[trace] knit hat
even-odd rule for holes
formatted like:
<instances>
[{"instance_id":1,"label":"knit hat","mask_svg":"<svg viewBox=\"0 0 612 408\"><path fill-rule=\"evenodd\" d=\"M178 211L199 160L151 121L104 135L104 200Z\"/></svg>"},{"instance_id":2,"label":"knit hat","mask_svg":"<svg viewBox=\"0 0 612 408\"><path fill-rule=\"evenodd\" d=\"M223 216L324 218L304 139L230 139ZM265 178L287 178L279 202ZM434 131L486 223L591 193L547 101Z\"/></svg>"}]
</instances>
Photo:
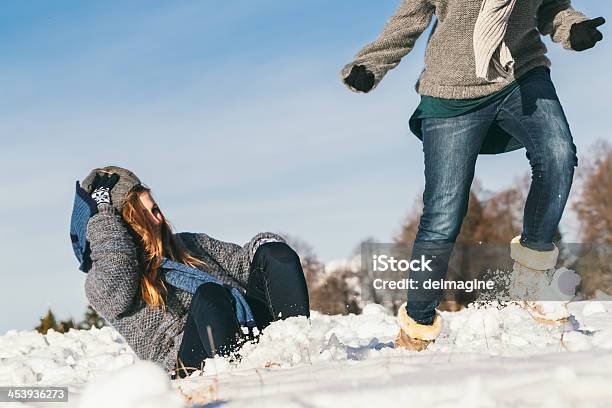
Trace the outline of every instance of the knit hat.
<instances>
[{"instance_id":1,"label":"knit hat","mask_svg":"<svg viewBox=\"0 0 612 408\"><path fill-rule=\"evenodd\" d=\"M116 185L111 189L111 204L121 212L127 195L130 191L134 187L142 184L138 177L133 173L127 169L115 166L108 166L101 168L97 168L91 171L89 175L81 182L81 187L91 194L91 186L96 174L118 174L120 178Z\"/></svg>"}]
</instances>

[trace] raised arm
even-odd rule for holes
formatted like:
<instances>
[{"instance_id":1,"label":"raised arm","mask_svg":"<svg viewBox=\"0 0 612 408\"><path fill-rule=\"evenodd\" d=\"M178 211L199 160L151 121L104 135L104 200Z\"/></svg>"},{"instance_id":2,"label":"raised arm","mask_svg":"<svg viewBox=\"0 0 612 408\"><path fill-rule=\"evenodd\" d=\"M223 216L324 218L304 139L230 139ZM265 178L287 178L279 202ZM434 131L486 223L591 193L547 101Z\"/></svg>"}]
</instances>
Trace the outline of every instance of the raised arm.
<instances>
[{"instance_id":1,"label":"raised arm","mask_svg":"<svg viewBox=\"0 0 612 408\"><path fill-rule=\"evenodd\" d=\"M112 320L129 309L134 302L140 286L140 272L137 254L137 248L129 231L118 210L109 204L102 204L98 206L98 212L90 219L87 229L87 238L90 243L91 251L92 268L88 273L85 283L85 290L87 298L95 310L108 320Z\"/></svg>"},{"instance_id":2,"label":"raised arm","mask_svg":"<svg viewBox=\"0 0 612 408\"><path fill-rule=\"evenodd\" d=\"M584 14L572 8L571 4L571 0L543 0L538 12L537 19L538 29L542 35L549 35L554 42L560 44L565 48L569 50L578 50L572 46L571 29L574 24L589 20Z\"/></svg>"},{"instance_id":3,"label":"raised arm","mask_svg":"<svg viewBox=\"0 0 612 408\"><path fill-rule=\"evenodd\" d=\"M243 285L247 284L252 259L259 245L269 241L278 241L285 242L284 238L279 235L267 232L258 234L243 246L215 239L203 233L197 233L183 232L177 234L183 242L187 248L194 248L207 254L234 278Z\"/></svg>"},{"instance_id":4,"label":"raised arm","mask_svg":"<svg viewBox=\"0 0 612 408\"><path fill-rule=\"evenodd\" d=\"M388 71L396 67L404 56L412 50L417 39L425 30L431 22L435 9L429 0L403 0L396 12L387 22L378 38L358 52L352 62L344 67L341 72L341 77L344 83L352 90L356 92L367 92L377 86ZM371 77L371 81L365 81L365 86L360 78L368 78L368 73Z\"/></svg>"}]
</instances>

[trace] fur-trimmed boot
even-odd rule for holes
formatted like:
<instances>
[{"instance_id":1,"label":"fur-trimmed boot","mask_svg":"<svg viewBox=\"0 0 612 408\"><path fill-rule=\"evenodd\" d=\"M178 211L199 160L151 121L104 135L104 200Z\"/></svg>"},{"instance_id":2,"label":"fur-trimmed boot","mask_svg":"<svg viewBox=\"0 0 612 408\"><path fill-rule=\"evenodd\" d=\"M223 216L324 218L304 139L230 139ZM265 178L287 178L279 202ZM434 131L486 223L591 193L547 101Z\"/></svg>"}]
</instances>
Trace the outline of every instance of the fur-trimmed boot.
<instances>
[{"instance_id":1,"label":"fur-trimmed boot","mask_svg":"<svg viewBox=\"0 0 612 408\"><path fill-rule=\"evenodd\" d=\"M523 246L520 242L520 235L511 240L511 257L514 261L513 271L510 290L510 296L529 310L535 320L544 323L561 323L566 322L570 315L567 308L567 304L575 292L575 288L580 281L576 274L566 269L555 270L559 252L557 247L549 251L539 251ZM570 294L567 288L561 290L560 281L563 275L564 283L571 279L574 285ZM571 275L568 279L567 272Z\"/></svg>"},{"instance_id":2,"label":"fur-trimmed boot","mask_svg":"<svg viewBox=\"0 0 612 408\"><path fill-rule=\"evenodd\" d=\"M432 325L423 325L418 323L408 316L406 309L406 302L400 306L398 311L397 320L400 327L400 331L395 341L396 348L403 348L416 351L421 351L426 349L430 343L434 342L441 330L442 320L441 316L437 311Z\"/></svg>"}]
</instances>

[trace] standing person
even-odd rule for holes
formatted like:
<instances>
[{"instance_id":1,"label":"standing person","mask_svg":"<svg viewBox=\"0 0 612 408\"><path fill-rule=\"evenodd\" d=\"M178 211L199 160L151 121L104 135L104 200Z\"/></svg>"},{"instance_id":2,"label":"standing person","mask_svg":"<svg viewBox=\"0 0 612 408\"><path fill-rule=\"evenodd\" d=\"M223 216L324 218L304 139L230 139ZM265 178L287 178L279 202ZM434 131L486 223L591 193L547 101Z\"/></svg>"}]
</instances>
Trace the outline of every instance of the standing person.
<instances>
[{"instance_id":1,"label":"standing person","mask_svg":"<svg viewBox=\"0 0 612 408\"><path fill-rule=\"evenodd\" d=\"M425 173L424 207L413 249L414 260L423 255L433 258L431 277L438 280L446 275L449 257L466 213L476 160L479 154L497 154L525 147L532 170L532 182L525 205L522 235L511 240L511 255L514 261L514 286L531 277L541 277L555 268L558 254L553 239L568 197L577 160L576 152L569 126L550 77L550 64L541 35L547 35L568 50L582 51L592 47L604 37L597 28L606 22L600 17L592 20L572 8L570 0L403 0L376 40L359 51L353 62L345 66L341 73L342 80L352 91L367 93L376 87L387 72L397 66L436 15L437 20L430 35L425 54L425 67L416 85L421 101L410 120L410 128L423 142ZM441 292L426 299L409 290L407 304L401 306L397 317L401 328L396 344L410 349L423 350L440 334L441 318L436 312ZM543 318L549 317L536 303L533 312ZM414 279L421 282L425 274L415 272ZM553 319L564 317L557 312Z\"/></svg>"},{"instance_id":2,"label":"standing person","mask_svg":"<svg viewBox=\"0 0 612 408\"><path fill-rule=\"evenodd\" d=\"M245 339L244 332L256 328L262 330L273 321L294 316L309 316L309 300L305 279L298 255L287 245L282 237L269 233L258 234L243 247L214 239L205 234L185 232L175 234L147 187L131 171L118 167L96 168L83 180L82 188L78 182L71 225L71 236L75 253L87 275L84 290L92 307L125 338L138 357L156 362L169 371L178 368L177 375L182 377L196 369L201 369L204 360L216 355L231 356Z\"/></svg>"}]
</instances>

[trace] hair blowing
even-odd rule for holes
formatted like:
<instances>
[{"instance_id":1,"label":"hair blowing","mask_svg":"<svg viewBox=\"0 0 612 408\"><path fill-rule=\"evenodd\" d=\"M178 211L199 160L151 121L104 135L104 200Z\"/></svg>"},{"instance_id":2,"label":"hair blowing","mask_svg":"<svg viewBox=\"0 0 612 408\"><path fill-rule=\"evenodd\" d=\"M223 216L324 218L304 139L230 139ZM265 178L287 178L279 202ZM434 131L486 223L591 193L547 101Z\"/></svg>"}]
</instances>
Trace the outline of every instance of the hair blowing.
<instances>
[{"instance_id":1,"label":"hair blowing","mask_svg":"<svg viewBox=\"0 0 612 408\"><path fill-rule=\"evenodd\" d=\"M156 225L147 214L147 210L142 204L139 198L141 193L150 192L150 188L138 184L128 194L122 210L122 217L140 240L139 261L142 268L142 276L140 287L142 299L149 305L156 308L165 308L167 289L158 272L160 266L164 257L174 261L180 262L196 268L206 266L205 262L194 257L185 250L179 238L174 237L171 224L164 217L160 226Z\"/></svg>"}]
</instances>

